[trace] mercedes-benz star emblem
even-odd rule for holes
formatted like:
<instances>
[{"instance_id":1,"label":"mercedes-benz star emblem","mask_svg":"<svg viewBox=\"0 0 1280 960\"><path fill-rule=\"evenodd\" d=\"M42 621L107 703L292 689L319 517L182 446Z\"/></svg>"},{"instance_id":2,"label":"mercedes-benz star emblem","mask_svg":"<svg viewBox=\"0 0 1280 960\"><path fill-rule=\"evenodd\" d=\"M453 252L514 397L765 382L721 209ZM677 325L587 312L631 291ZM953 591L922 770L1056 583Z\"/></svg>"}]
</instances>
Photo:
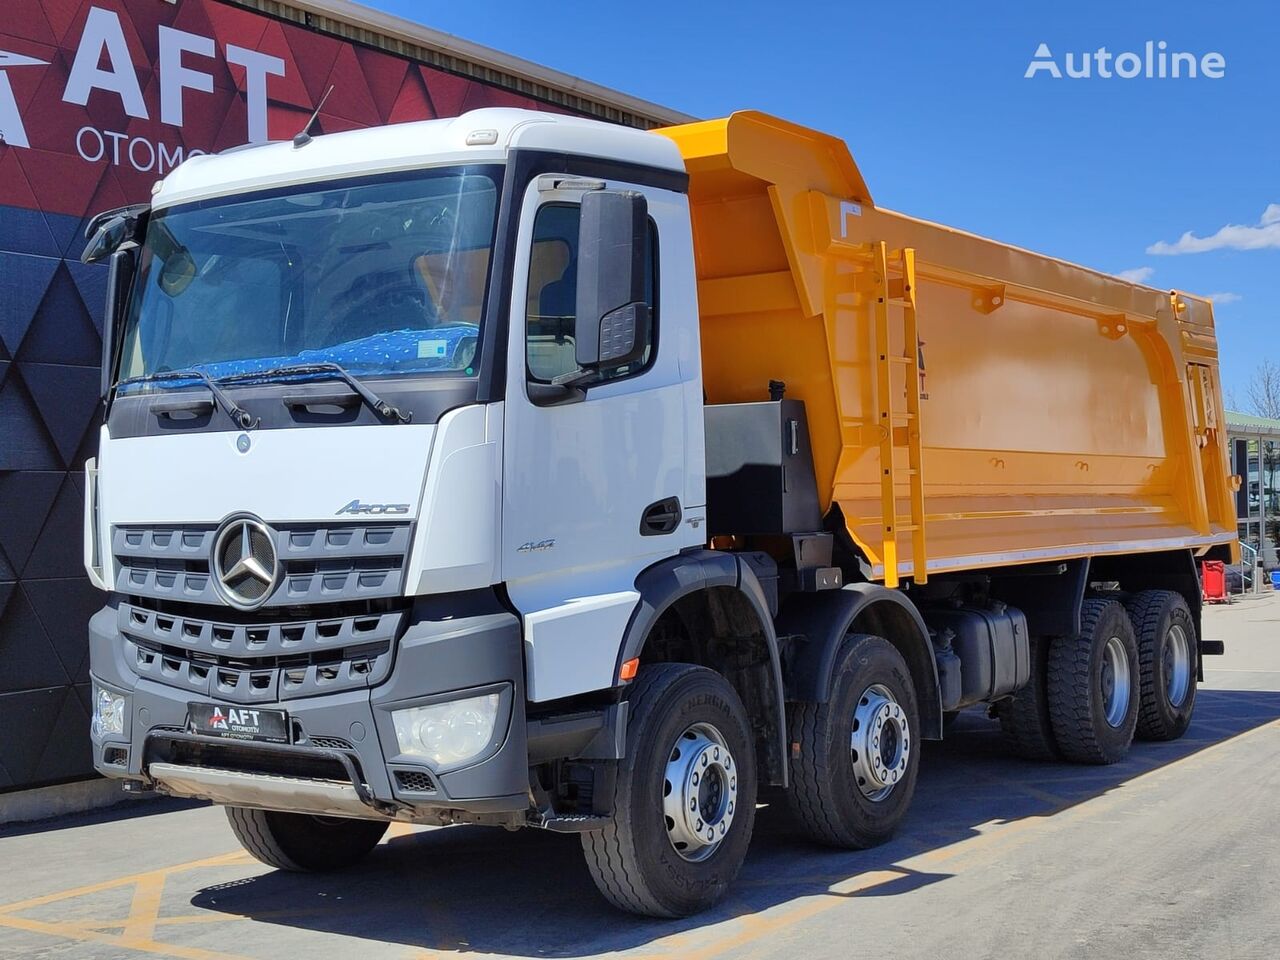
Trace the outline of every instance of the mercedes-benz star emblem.
<instances>
[{"instance_id":1,"label":"mercedes-benz star emblem","mask_svg":"<svg viewBox=\"0 0 1280 960\"><path fill-rule=\"evenodd\" d=\"M258 607L270 597L278 581L279 569L274 533L263 522L253 517L239 516L225 521L215 537L211 560L211 566L215 584L220 594L233 606L246 610Z\"/></svg>"}]
</instances>

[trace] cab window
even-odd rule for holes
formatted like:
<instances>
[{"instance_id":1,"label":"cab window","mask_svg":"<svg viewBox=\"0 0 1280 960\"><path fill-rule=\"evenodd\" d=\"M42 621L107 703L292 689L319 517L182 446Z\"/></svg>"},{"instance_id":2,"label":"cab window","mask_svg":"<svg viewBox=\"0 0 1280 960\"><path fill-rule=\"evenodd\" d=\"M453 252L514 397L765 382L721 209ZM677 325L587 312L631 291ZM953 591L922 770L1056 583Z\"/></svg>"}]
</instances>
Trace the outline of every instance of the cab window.
<instances>
[{"instance_id":1,"label":"cab window","mask_svg":"<svg viewBox=\"0 0 1280 960\"><path fill-rule=\"evenodd\" d=\"M546 204L539 209L534 222L526 308L526 355L528 380L537 383L549 383L557 377L577 371L574 330L576 307L578 247L580 208L572 204ZM648 225L649 241L646 247L645 276L645 298L650 307L649 345L643 357L632 363L600 372L600 381L615 380L641 372L648 367L657 345L656 267L657 239L655 224L650 220Z\"/></svg>"}]
</instances>

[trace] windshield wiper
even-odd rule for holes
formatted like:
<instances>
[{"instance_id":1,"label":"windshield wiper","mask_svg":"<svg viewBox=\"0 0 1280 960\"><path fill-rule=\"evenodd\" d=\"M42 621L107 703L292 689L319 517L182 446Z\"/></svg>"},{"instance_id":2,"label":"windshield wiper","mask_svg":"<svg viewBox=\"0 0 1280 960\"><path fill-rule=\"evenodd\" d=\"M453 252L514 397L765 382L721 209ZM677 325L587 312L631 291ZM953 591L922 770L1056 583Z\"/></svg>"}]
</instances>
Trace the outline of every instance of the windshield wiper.
<instances>
[{"instance_id":1,"label":"windshield wiper","mask_svg":"<svg viewBox=\"0 0 1280 960\"><path fill-rule=\"evenodd\" d=\"M240 429L247 430L257 427L260 422L260 418L253 417L250 413L230 398L205 371L194 369L164 371L153 374L121 381L118 386L137 383L174 380L197 380L207 387L214 398L216 406L220 406Z\"/></svg>"},{"instance_id":2,"label":"windshield wiper","mask_svg":"<svg viewBox=\"0 0 1280 960\"><path fill-rule=\"evenodd\" d=\"M405 412L382 399L363 383L343 367L335 362L317 362L281 366L259 371L242 373L220 378L223 383L243 380L291 376L324 375L331 379L340 379L349 385L367 406L382 417L405 423L412 421L412 412Z\"/></svg>"}]
</instances>

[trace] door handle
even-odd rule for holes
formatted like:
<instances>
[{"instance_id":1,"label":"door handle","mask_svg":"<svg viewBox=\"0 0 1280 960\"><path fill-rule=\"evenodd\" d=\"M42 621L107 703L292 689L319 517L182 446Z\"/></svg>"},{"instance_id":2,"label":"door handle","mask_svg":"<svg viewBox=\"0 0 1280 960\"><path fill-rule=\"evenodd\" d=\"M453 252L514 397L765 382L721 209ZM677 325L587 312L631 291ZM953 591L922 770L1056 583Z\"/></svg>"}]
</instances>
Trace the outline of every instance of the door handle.
<instances>
[{"instance_id":1,"label":"door handle","mask_svg":"<svg viewBox=\"0 0 1280 960\"><path fill-rule=\"evenodd\" d=\"M670 534L678 528L682 517L681 505L678 497L669 497L649 505L643 512L640 524L640 535L645 536L652 536Z\"/></svg>"}]
</instances>

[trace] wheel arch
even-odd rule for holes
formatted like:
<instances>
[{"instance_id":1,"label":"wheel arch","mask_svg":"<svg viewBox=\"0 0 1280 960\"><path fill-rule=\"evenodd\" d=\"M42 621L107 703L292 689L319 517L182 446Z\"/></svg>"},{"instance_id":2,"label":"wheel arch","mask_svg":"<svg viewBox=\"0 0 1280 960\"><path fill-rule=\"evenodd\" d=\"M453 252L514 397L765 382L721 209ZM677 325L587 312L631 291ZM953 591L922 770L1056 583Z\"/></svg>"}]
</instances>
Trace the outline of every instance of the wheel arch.
<instances>
[{"instance_id":1,"label":"wheel arch","mask_svg":"<svg viewBox=\"0 0 1280 960\"><path fill-rule=\"evenodd\" d=\"M716 670L729 681L747 708L756 742L762 781L778 785L787 785L785 691L779 647L768 596L752 567L741 557L725 552L699 550L683 553L646 568L635 580L641 598L624 632L617 667L635 658L644 663L675 661L696 663Z\"/></svg>"},{"instance_id":2,"label":"wheel arch","mask_svg":"<svg viewBox=\"0 0 1280 960\"><path fill-rule=\"evenodd\" d=\"M903 655L915 684L924 738L942 738L942 709L936 662L928 630L916 606L901 592L871 583L854 583L836 591L791 596L778 617L778 634L796 638L786 675L788 701L824 702L830 697L835 661L846 636L852 633L869 633L885 638Z\"/></svg>"}]
</instances>

